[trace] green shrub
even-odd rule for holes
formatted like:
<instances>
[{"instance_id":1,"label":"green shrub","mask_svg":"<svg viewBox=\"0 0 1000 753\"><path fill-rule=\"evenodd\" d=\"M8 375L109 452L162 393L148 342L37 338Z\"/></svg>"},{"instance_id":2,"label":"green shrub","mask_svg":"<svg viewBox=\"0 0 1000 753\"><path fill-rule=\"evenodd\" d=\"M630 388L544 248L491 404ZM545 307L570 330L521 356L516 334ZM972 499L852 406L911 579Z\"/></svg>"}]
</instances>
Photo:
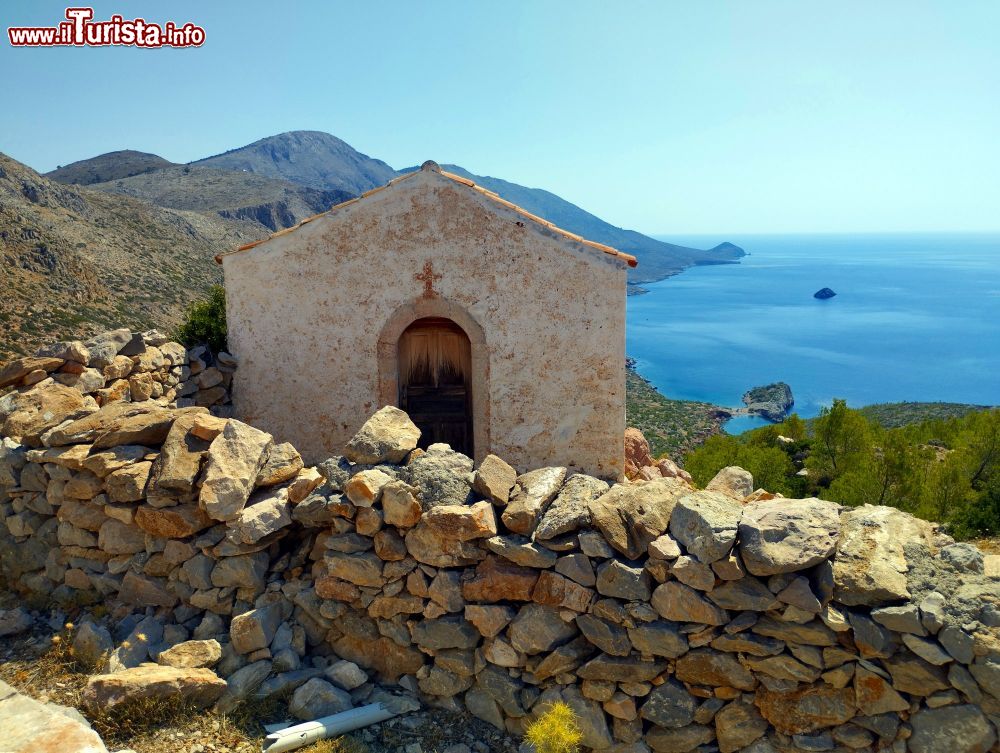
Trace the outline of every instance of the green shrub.
<instances>
[{"instance_id":1,"label":"green shrub","mask_svg":"<svg viewBox=\"0 0 1000 753\"><path fill-rule=\"evenodd\" d=\"M203 344L207 344L215 353L227 349L227 331L225 289L220 285L216 285L209 289L208 297L189 306L183 321L176 330L176 339L187 347Z\"/></svg>"}]
</instances>

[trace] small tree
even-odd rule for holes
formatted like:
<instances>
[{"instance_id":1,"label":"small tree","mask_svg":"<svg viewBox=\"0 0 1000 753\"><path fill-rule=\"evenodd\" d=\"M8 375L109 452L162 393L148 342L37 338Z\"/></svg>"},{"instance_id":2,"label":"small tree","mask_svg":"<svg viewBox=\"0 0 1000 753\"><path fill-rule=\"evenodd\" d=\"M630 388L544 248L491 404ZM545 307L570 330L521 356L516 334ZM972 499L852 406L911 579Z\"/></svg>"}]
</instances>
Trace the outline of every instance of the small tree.
<instances>
[{"instance_id":1,"label":"small tree","mask_svg":"<svg viewBox=\"0 0 1000 753\"><path fill-rule=\"evenodd\" d=\"M227 331L225 289L219 284L210 288L207 298L191 304L187 310L184 320L177 329L176 334L177 340L188 347L207 343L215 353L227 349Z\"/></svg>"},{"instance_id":2,"label":"small tree","mask_svg":"<svg viewBox=\"0 0 1000 753\"><path fill-rule=\"evenodd\" d=\"M538 753L575 753L578 749L582 736L573 711L565 702L555 702L541 716L529 725L526 731L526 737Z\"/></svg>"}]
</instances>

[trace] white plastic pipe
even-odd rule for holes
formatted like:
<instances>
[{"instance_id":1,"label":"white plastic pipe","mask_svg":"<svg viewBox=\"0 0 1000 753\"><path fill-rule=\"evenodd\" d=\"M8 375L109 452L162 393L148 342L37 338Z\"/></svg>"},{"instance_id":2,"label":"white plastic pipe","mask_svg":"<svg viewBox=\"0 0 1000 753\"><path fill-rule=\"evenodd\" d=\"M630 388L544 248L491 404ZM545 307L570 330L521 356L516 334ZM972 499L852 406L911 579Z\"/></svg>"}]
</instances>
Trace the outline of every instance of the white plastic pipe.
<instances>
[{"instance_id":1,"label":"white plastic pipe","mask_svg":"<svg viewBox=\"0 0 1000 753\"><path fill-rule=\"evenodd\" d=\"M282 753L300 748L323 739L355 730L389 719L397 715L379 702L318 719L277 730L267 735L263 744L264 753Z\"/></svg>"}]
</instances>

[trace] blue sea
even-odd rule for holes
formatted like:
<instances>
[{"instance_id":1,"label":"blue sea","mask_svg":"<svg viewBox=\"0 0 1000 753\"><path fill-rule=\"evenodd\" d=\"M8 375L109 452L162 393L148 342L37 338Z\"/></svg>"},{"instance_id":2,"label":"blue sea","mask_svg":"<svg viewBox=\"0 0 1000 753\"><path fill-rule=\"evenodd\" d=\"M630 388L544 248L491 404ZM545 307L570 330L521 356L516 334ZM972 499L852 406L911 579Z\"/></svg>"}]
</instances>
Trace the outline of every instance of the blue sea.
<instances>
[{"instance_id":1,"label":"blue sea","mask_svg":"<svg viewBox=\"0 0 1000 753\"><path fill-rule=\"evenodd\" d=\"M637 360L637 370L668 397L740 407L742 394L751 387L781 380L791 385L798 414L810 418L835 398L845 398L851 406L900 401L940 401L1000 405L1000 234L893 234L841 235L828 234L731 237L668 237L671 242L707 248L727 238L749 252L738 264L695 267L666 280L642 286L650 292L628 298L627 353ZM735 434L765 423L759 418L737 418L727 423L726 430ZM837 297L823 301L812 297L822 287L832 287Z\"/></svg>"}]
</instances>

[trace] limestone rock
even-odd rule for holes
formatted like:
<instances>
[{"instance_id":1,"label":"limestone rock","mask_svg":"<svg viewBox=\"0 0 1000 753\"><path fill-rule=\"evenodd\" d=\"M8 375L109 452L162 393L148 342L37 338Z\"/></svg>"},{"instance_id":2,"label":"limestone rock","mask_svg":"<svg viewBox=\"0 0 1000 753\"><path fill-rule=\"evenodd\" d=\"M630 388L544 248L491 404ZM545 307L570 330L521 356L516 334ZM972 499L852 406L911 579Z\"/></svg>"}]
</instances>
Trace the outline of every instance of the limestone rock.
<instances>
[{"instance_id":1,"label":"limestone rock","mask_svg":"<svg viewBox=\"0 0 1000 753\"><path fill-rule=\"evenodd\" d=\"M382 489L382 506L385 523L402 528L410 528L416 525L422 516L423 508L416 496L418 489L397 479L386 484Z\"/></svg>"},{"instance_id":2,"label":"limestone rock","mask_svg":"<svg viewBox=\"0 0 1000 753\"><path fill-rule=\"evenodd\" d=\"M198 708L205 708L219 699L226 688L226 682L210 670L202 668L194 669L177 668L152 664L144 664L117 673L90 677L83 692L83 704L93 712L103 712L121 705L143 701L164 701L179 699Z\"/></svg>"},{"instance_id":3,"label":"limestone rock","mask_svg":"<svg viewBox=\"0 0 1000 753\"><path fill-rule=\"evenodd\" d=\"M0 370L0 388L7 387L18 383L24 377L34 371L39 370L45 372L51 372L63 365L65 359L56 356L39 353L39 355L19 358L5 364Z\"/></svg>"},{"instance_id":4,"label":"limestone rock","mask_svg":"<svg viewBox=\"0 0 1000 753\"><path fill-rule=\"evenodd\" d=\"M182 415L205 410L197 408L171 409L156 405L121 402L103 406L99 411L55 429L47 439L51 447L77 443L92 443L96 450L131 444L153 446L161 444L165 439L174 420Z\"/></svg>"},{"instance_id":5,"label":"limestone rock","mask_svg":"<svg viewBox=\"0 0 1000 753\"><path fill-rule=\"evenodd\" d=\"M251 610L233 618L230 628L230 639L234 650L240 654L248 654L269 646L282 620L281 610L279 604L270 604L260 608Z\"/></svg>"},{"instance_id":6,"label":"limestone rock","mask_svg":"<svg viewBox=\"0 0 1000 753\"><path fill-rule=\"evenodd\" d=\"M319 678L314 678L309 680L294 691L289 704L289 711L297 718L308 721L342 712L353 708L350 694L328 682Z\"/></svg>"},{"instance_id":7,"label":"limestone rock","mask_svg":"<svg viewBox=\"0 0 1000 753\"><path fill-rule=\"evenodd\" d=\"M470 504L473 496L469 480L473 467L472 459L453 450L446 444L436 443L427 448L427 451L412 458L405 468L409 483L417 488L425 510L440 504L452 504L459 505Z\"/></svg>"},{"instance_id":8,"label":"limestone rock","mask_svg":"<svg viewBox=\"0 0 1000 753\"><path fill-rule=\"evenodd\" d=\"M3 750L13 753L106 753L106 748L98 734L92 730L85 718L74 709L51 703L42 703L17 692L10 686L0 680L0 718L3 722Z\"/></svg>"},{"instance_id":9,"label":"limestone rock","mask_svg":"<svg viewBox=\"0 0 1000 753\"><path fill-rule=\"evenodd\" d=\"M192 430L194 425L205 420L206 414L191 413L175 418L165 439L159 456L154 464L151 476L153 486L165 493L185 494L191 492L210 444L210 441L196 435Z\"/></svg>"},{"instance_id":10,"label":"limestone rock","mask_svg":"<svg viewBox=\"0 0 1000 753\"><path fill-rule=\"evenodd\" d=\"M94 669L103 668L108 656L115 647L110 633L107 629L88 620L80 625L75 632L73 639L73 657L85 667Z\"/></svg>"},{"instance_id":11,"label":"limestone rock","mask_svg":"<svg viewBox=\"0 0 1000 753\"><path fill-rule=\"evenodd\" d=\"M541 517L558 493L566 477L567 471L566 467L549 467L531 471L518 477L516 487L510 500L502 515L503 523L513 532L531 536Z\"/></svg>"},{"instance_id":12,"label":"limestone rock","mask_svg":"<svg viewBox=\"0 0 1000 753\"><path fill-rule=\"evenodd\" d=\"M734 753L745 748L763 736L768 729L768 722L760 714L756 707L743 701L730 704L719 711L714 718L716 735L721 753Z\"/></svg>"},{"instance_id":13,"label":"limestone rock","mask_svg":"<svg viewBox=\"0 0 1000 753\"><path fill-rule=\"evenodd\" d=\"M544 514L535 530L535 539L540 540L550 540L566 533L570 533L588 525L590 521L590 503L608 491L609 485L604 481L582 474L573 474L568 478L556 497Z\"/></svg>"},{"instance_id":14,"label":"limestone rock","mask_svg":"<svg viewBox=\"0 0 1000 753\"><path fill-rule=\"evenodd\" d=\"M121 554L131 554L145 550L145 535L141 529L135 526L130 526L113 519L108 519L102 524L98 537L98 545L100 549L112 555Z\"/></svg>"},{"instance_id":15,"label":"limestone rock","mask_svg":"<svg viewBox=\"0 0 1000 753\"><path fill-rule=\"evenodd\" d=\"M470 505L438 505L425 512L421 521L443 538L462 542L495 536L497 532L497 523L492 503L483 501Z\"/></svg>"},{"instance_id":16,"label":"limestone rock","mask_svg":"<svg viewBox=\"0 0 1000 753\"><path fill-rule=\"evenodd\" d=\"M747 504L739 524L740 555L747 570L754 575L767 576L807 569L829 558L835 552L840 532L839 506L817 499L782 499Z\"/></svg>"},{"instance_id":17,"label":"limestone rock","mask_svg":"<svg viewBox=\"0 0 1000 753\"><path fill-rule=\"evenodd\" d=\"M360 471L352 476L344 486L344 492L351 502L360 507L370 507L380 499L383 489L393 478L379 469L367 469Z\"/></svg>"},{"instance_id":18,"label":"limestone rock","mask_svg":"<svg viewBox=\"0 0 1000 753\"><path fill-rule=\"evenodd\" d=\"M834 590L836 599L846 605L878 606L910 597L906 575L909 566L903 548L909 543L920 544L931 549L931 525L894 508L865 505L844 512L841 516L841 531L836 555L833 561Z\"/></svg>"},{"instance_id":19,"label":"limestone rock","mask_svg":"<svg viewBox=\"0 0 1000 753\"><path fill-rule=\"evenodd\" d=\"M754 702L764 718L779 731L788 734L802 734L844 723L851 719L857 711L853 687L839 689L826 685L821 684L802 687L791 691L770 691L764 685L757 689Z\"/></svg>"},{"instance_id":20,"label":"limestone rock","mask_svg":"<svg viewBox=\"0 0 1000 753\"><path fill-rule=\"evenodd\" d=\"M85 409L84 396L77 390L57 384L46 385L41 384L25 392L12 392L0 397L0 434L9 437L19 437L26 445L39 446L42 434Z\"/></svg>"},{"instance_id":21,"label":"limestone rock","mask_svg":"<svg viewBox=\"0 0 1000 753\"><path fill-rule=\"evenodd\" d=\"M177 668L191 668L212 667L221 660L222 652L220 644L215 639L187 641L177 644L166 650L160 652L157 658L157 663Z\"/></svg>"},{"instance_id":22,"label":"limestone rock","mask_svg":"<svg viewBox=\"0 0 1000 753\"><path fill-rule=\"evenodd\" d=\"M201 508L193 504L184 504L172 507L160 508L154 508L144 505L137 508L134 517L135 524L138 528L159 538L180 539L193 535L211 526L213 522Z\"/></svg>"},{"instance_id":23,"label":"limestone rock","mask_svg":"<svg viewBox=\"0 0 1000 753\"><path fill-rule=\"evenodd\" d=\"M716 492L703 491L689 494L678 500L670 521L670 533L694 556L705 565L727 556L735 541L739 522L743 512L742 506L729 496Z\"/></svg>"},{"instance_id":24,"label":"limestone rock","mask_svg":"<svg viewBox=\"0 0 1000 753\"><path fill-rule=\"evenodd\" d=\"M599 593L605 596L627 600L648 601L651 595L649 573L641 567L634 567L615 559L611 559L599 566L597 570L596 588Z\"/></svg>"},{"instance_id":25,"label":"limestone rock","mask_svg":"<svg viewBox=\"0 0 1000 753\"><path fill-rule=\"evenodd\" d=\"M485 558L486 553L476 545L475 541L464 542L446 538L422 520L413 528L406 533L405 542L407 550L418 562L437 567L456 567L472 565Z\"/></svg>"},{"instance_id":26,"label":"limestone rock","mask_svg":"<svg viewBox=\"0 0 1000 753\"><path fill-rule=\"evenodd\" d=\"M700 648L688 652L677 660L675 672L677 678L684 682L696 685L707 685L717 687L730 687L748 691L753 690L757 683L753 676L731 653L719 652L705 648Z\"/></svg>"},{"instance_id":27,"label":"limestone rock","mask_svg":"<svg viewBox=\"0 0 1000 753\"><path fill-rule=\"evenodd\" d=\"M517 476L516 470L496 455L488 454L484 459L476 471L472 489L499 507L505 507L516 482Z\"/></svg>"},{"instance_id":28,"label":"limestone rock","mask_svg":"<svg viewBox=\"0 0 1000 753\"><path fill-rule=\"evenodd\" d=\"M404 411L392 406L385 406L368 419L347 444L344 455L353 463L369 464L388 463L400 463L417 445L421 432Z\"/></svg>"},{"instance_id":29,"label":"limestone rock","mask_svg":"<svg viewBox=\"0 0 1000 753\"><path fill-rule=\"evenodd\" d=\"M704 490L722 493L737 500L741 500L751 494L754 490L754 483L752 474L744 469L737 466L729 466L720 470L706 486Z\"/></svg>"},{"instance_id":30,"label":"limestone rock","mask_svg":"<svg viewBox=\"0 0 1000 753\"><path fill-rule=\"evenodd\" d=\"M345 660L337 660L324 671L324 676L334 684L343 689L349 691L359 687L368 681L368 676L358 665L353 662Z\"/></svg>"},{"instance_id":31,"label":"limestone rock","mask_svg":"<svg viewBox=\"0 0 1000 753\"><path fill-rule=\"evenodd\" d=\"M932 709L922 709L911 717L910 722L913 728L913 735L908 741L908 749L914 753L937 753L941 751L949 751L953 753L985 753L991 750L997 739L996 733L984 714L975 705L958 705Z\"/></svg>"},{"instance_id":32,"label":"limestone rock","mask_svg":"<svg viewBox=\"0 0 1000 753\"><path fill-rule=\"evenodd\" d=\"M609 544L629 559L635 559L646 552L648 545L666 531L677 501L691 490L679 479L662 479L639 484L618 484L589 504L592 524L599 529Z\"/></svg>"},{"instance_id":33,"label":"limestone rock","mask_svg":"<svg viewBox=\"0 0 1000 753\"><path fill-rule=\"evenodd\" d=\"M532 542L527 538L515 535L495 536L487 539L484 543L489 550L518 565L540 569L545 569L554 566L558 558L557 554Z\"/></svg>"},{"instance_id":34,"label":"limestone rock","mask_svg":"<svg viewBox=\"0 0 1000 753\"><path fill-rule=\"evenodd\" d=\"M212 442L209 448L198 502L208 515L215 520L228 520L239 514L248 500L258 473L266 458L265 454L272 444L271 436L244 423L230 419L223 430Z\"/></svg>"},{"instance_id":35,"label":"limestone rock","mask_svg":"<svg viewBox=\"0 0 1000 753\"><path fill-rule=\"evenodd\" d=\"M574 625L563 620L556 608L539 604L528 604L520 609L510 626L509 631L511 645L517 650L530 655L546 652L571 639L577 632Z\"/></svg>"},{"instance_id":36,"label":"limestone rock","mask_svg":"<svg viewBox=\"0 0 1000 753\"><path fill-rule=\"evenodd\" d=\"M116 503L138 502L145 497L147 484L153 463L144 461L133 463L111 473L104 479L110 501Z\"/></svg>"},{"instance_id":37,"label":"limestone rock","mask_svg":"<svg viewBox=\"0 0 1000 753\"><path fill-rule=\"evenodd\" d=\"M707 601L695 590L678 582L670 581L657 587L652 594L651 605L665 619L678 622L697 622L709 625L723 625L730 621L725 611Z\"/></svg>"},{"instance_id":38,"label":"limestone rock","mask_svg":"<svg viewBox=\"0 0 1000 753\"><path fill-rule=\"evenodd\" d=\"M461 586L461 594L467 602L530 601L539 576L535 570L519 566L491 555L476 567L475 574L465 579Z\"/></svg>"},{"instance_id":39,"label":"limestone rock","mask_svg":"<svg viewBox=\"0 0 1000 753\"><path fill-rule=\"evenodd\" d=\"M256 479L256 487L267 487L281 484L294 478L304 466L300 453L288 442L273 445L268 453L267 458Z\"/></svg>"},{"instance_id":40,"label":"limestone rock","mask_svg":"<svg viewBox=\"0 0 1000 753\"><path fill-rule=\"evenodd\" d=\"M251 496L248 503L229 524L232 535L238 540L246 544L253 544L287 526L291 525L292 521L287 489L267 489Z\"/></svg>"},{"instance_id":41,"label":"limestone rock","mask_svg":"<svg viewBox=\"0 0 1000 753\"><path fill-rule=\"evenodd\" d=\"M0 637L4 637L19 634L24 632L31 628L34 622L27 610L22 607L6 610L0 610Z\"/></svg>"}]
</instances>

